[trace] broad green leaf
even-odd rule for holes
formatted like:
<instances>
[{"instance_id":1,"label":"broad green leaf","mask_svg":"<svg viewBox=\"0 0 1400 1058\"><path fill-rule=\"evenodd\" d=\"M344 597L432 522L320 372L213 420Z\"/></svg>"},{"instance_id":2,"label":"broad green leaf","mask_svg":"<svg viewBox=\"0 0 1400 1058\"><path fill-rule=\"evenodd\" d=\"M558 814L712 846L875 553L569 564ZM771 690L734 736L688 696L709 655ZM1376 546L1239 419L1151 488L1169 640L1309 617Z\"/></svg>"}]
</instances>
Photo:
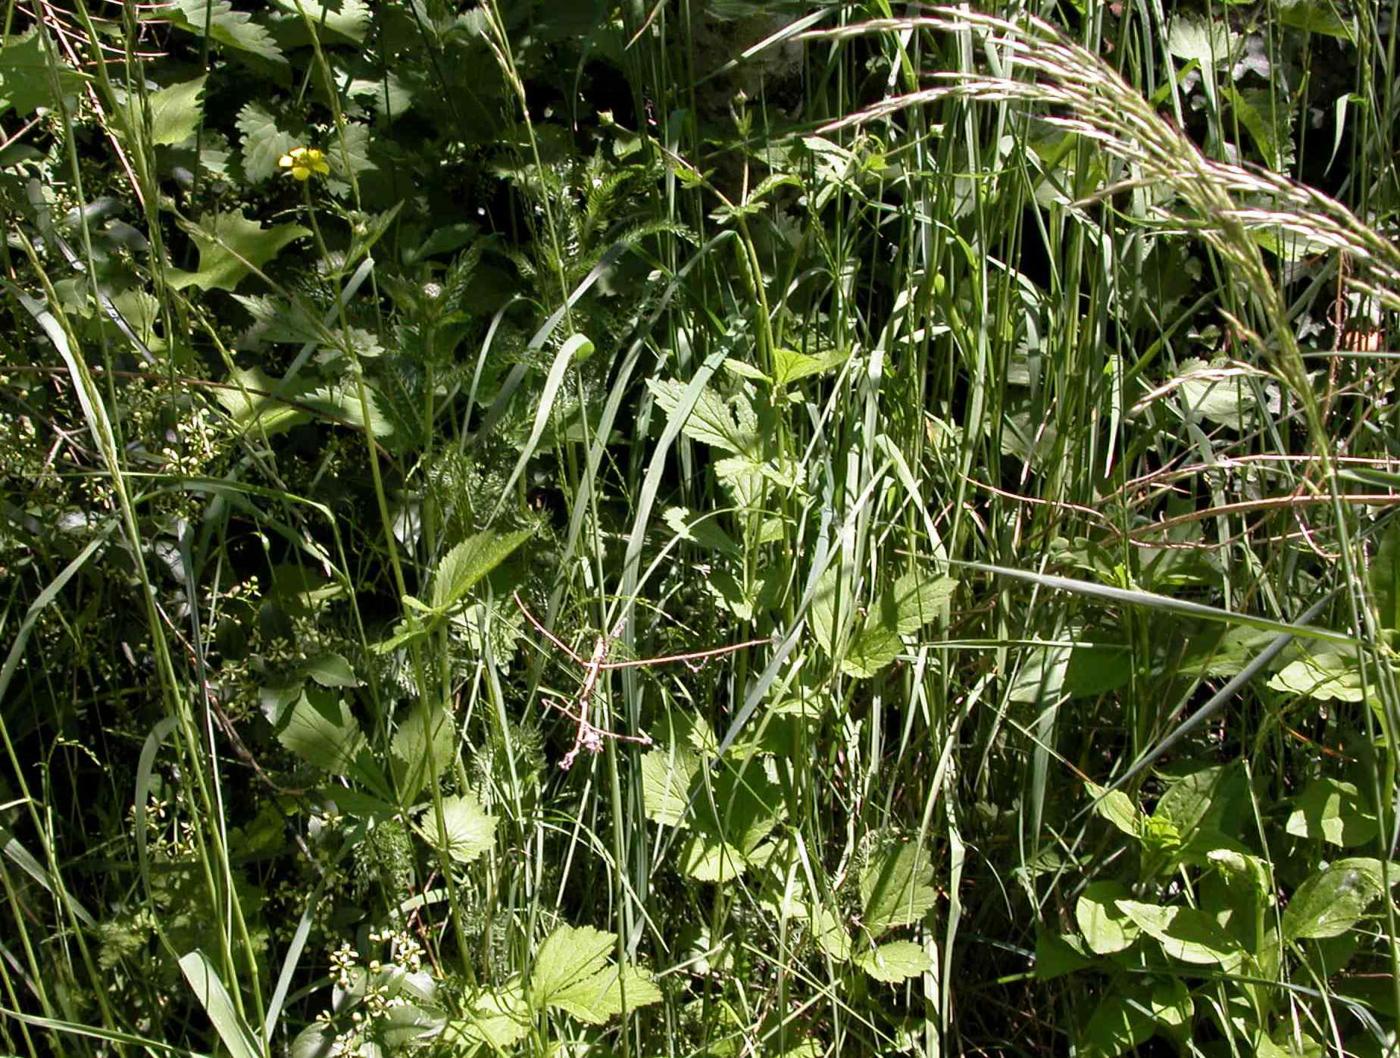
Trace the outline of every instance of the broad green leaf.
<instances>
[{"instance_id":1,"label":"broad green leaf","mask_svg":"<svg viewBox=\"0 0 1400 1058\"><path fill-rule=\"evenodd\" d=\"M1368 564L1367 576L1381 626L1392 631L1400 630L1400 520L1392 518L1386 524L1374 557Z\"/></svg>"},{"instance_id":2,"label":"broad green leaf","mask_svg":"<svg viewBox=\"0 0 1400 1058\"><path fill-rule=\"evenodd\" d=\"M371 7L363 0L341 0L335 7L317 0L301 0L300 4L295 0L273 0L278 7L301 20L303 11L315 26L318 33L323 34L327 31L356 44L363 44L371 22Z\"/></svg>"},{"instance_id":3,"label":"broad green leaf","mask_svg":"<svg viewBox=\"0 0 1400 1058\"><path fill-rule=\"evenodd\" d=\"M1168 907L1119 898L1116 905L1143 931L1156 939L1165 953L1184 962L1207 965L1219 965L1228 972L1237 969L1243 960L1244 953L1238 942L1226 933L1211 916L1197 909L1185 907Z\"/></svg>"},{"instance_id":4,"label":"broad green leaf","mask_svg":"<svg viewBox=\"0 0 1400 1058\"><path fill-rule=\"evenodd\" d=\"M472 862L492 847L497 821L496 817L484 811L474 794L445 797L442 802L443 822L446 840L445 851L455 861L463 864ZM422 815L420 824L422 835L436 847L444 835L439 831L435 807L429 806Z\"/></svg>"},{"instance_id":5,"label":"broad green leaf","mask_svg":"<svg viewBox=\"0 0 1400 1058\"><path fill-rule=\"evenodd\" d=\"M1172 978L1166 981L1155 984L1151 991L1149 1003L1153 1018L1160 1025L1169 1029L1179 1029L1190 1024L1190 1020L1194 1012L1194 1004L1188 988L1179 978Z\"/></svg>"},{"instance_id":6,"label":"broad green leaf","mask_svg":"<svg viewBox=\"0 0 1400 1058\"><path fill-rule=\"evenodd\" d=\"M299 399L299 403L315 409L331 420L345 426L369 430L374 437L386 437L393 433L393 424L381 410L378 395L368 383L364 383L364 396L362 400L359 386L347 379L336 384L321 387L302 394ZM368 407L368 417L366 417L366 403Z\"/></svg>"},{"instance_id":7,"label":"broad green leaf","mask_svg":"<svg viewBox=\"0 0 1400 1058\"><path fill-rule=\"evenodd\" d=\"M1128 796L1121 790L1109 790L1086 780L1086 788L1095 801L1093 807L1094 812L1125 834L1136 839L1141 838L1146 818Z\"/></svg>"},{"instance_id":8,"label":"broad green leaf","mask_svg":"<svg viewBox=\"0 0 1400 1058\"><path fill-rule=\"evenodd\" d=\"M277 739L285 748L317 767L336 775L348 775L356 769L357 760L366 743L358 723L346 703L329 692L303 691L291 709Z\"/></svg>"},{"instance_id":9,"label":"broad green leaf","mask_svg":"<svg viewBox=\"0 0 1400 1058\"><path fill-rule=\"evenodd\" d=\"M863 908L863 924L872 937L878 937L894 927L916 924L936 903L937 895L933 886L934 874L928 855L916 841L888 846L873 853L860 875L859 886Z\"/></svg>"},{"instance_id":10,"label":"broad green leaf","mask_svg":"<svg viewBox=\"0 0 1400 1058\"><path fill-rule=\"evenodd\" d=\"M729 882L742 875L748 867L747 859L741 850L710 833L692 833L679 849L678 868L685 876L701 882L721 884Z\"/></svg>"},{"instance_id":11,"label":"broad green leaf","mask_svg":"<svg viewBox=\"0 0 1400 1058\"><path fill-rule=\"evenodd\" d=\"M819 948L832 959L839 961L848 961L852 954L852 946L850 936L842 919L828 906L822 904L813 908L810 915L810 927L812 936Z\"/></svg>"},{"instance_id":12,"label":"broad green leaf","mask_svg":"<svg viewBox=\"0 0 1400 1058\"><path fill-rule=\"evenodd\" d=\"M503 1051L529 1035L533 1015L518 983L512 982L504 987L481 994L471 1003L469 1016L462 1019L449 1021L444 1030L444 1039L449 1043L484 1044L493 1051Z\"/></svg>"},{"instance_id":13,"label":"broad green leaf","mask_svg":"<svg viewBox=\"0 0 1400 1058\"><path fill-rule=\"evenodd\" d=\"M758 448L757 416L747 392L726 399L707 386L701 392L682 428L684 435L703 444L736 454L752 453ZM648 380L648 385L658 405L669 415L674 415L679 408L687 383L671 380Z\"/></svg>"},{"instance_id":14,"label":"broad green leaf","mask_svg":"<svg viewBox=\"0 0 1400 1058\"><path fill-rule=\"evenodd\" d=\"M1010 701L1030 704L1039 704L1060 699L1074 648L1069 643L1036 645L1029 647L1009 686L1007 694Z\"/></svg>"},{"instance_id":15,"label":"broad green leaf","mask_svg":"<svg viewBox=\"0 0 1400 1058\"><path fill-rule=\"evenodd\" d=\"M736 558L742 554L738 544L721 528L714 517L697 514L683 507L669 507L663 513L663 520L676 536L693 544Z\"/></svg>"},{"instance_id":16,"label":"broad green leaf","mask_svg":"<svg viewBox=\"0 0 1400 1058\"><path fill-rule=\"evenodd\" d=\"M1246 785L1243 770L1236 765L1223 765L1199 769L1172 780L1155 807L1150 822L1165 826L1180 842L1189 842L1199 831L1232 832L1236 810L1245 801Z\"/></svg>"},{"instance_id":17,"label":"broad green leaf","mask_svg":"<svg viewBox=\"0 0 1400 1058\"><path fill-rule=\"evenodd\" d=\"M935 620L943 613L958 582L948 577L930 578L918 571L901 576L891 588L881 594L850 643L847 655L842 662L842 671L857 678L873 676L895 660L903 647L903 637L914 633Z\"/></svg>"},{"instance_id":18,"label":"broad green leaf","mask_svg":"<svg viewBox=\"0 0 1400 1058\"><path fill-rule=\"evenodd\" d=\"M690 803L690 794L699 769L699 760L691 750L682 745L670 748L656 748L646 753L641 760L643 800L647 818L667 826L678 827L688 826L686 818Z\"/></svg>"},{"instance_id":19,"label":"broad green leaf","mask_svg":"<svg viewBox=\"0 0 1400 1058\"><path fill-rule=\"evenodd\" d=\"M8 107L14 108L19 119L27 118L40 108L56 109L62 97L75 95L87 79L56 54L50 60L36 28L22 35L0 38L0 114Z\"/></svg>"},{"instance_id":20,"label":"broad green leaf","mask_svg":"<svg viewBox=\"0 0 1400 1058\"><path fill-rule=\"evenodd\" d=\"M401 798L406 802L412 802L424 786L436 781L456 758L456 731L450 715L439 705L428 706L421 702L413 707L397 726L391 744L392 767Z\"/></svg>"},{"instance_id":21,"label":"broad green leaf","mask_svg":"<svg viewBox=\"0 0 1400 1058\"><path fill-rule=\"evenodd\" d=\"M1064 935L1047 930L1040 930L1037 934L1034 968L1036 981L1049 981L1092 965L1093 959L1085 953L1083 941L1073 935Z\"/></svg>"},{"instance_id":22,"label":"broad green leaf","mask_svg":"<svg viewBox=\"0 0 1400 1058\"><path fill-rule=\"evenodd\" d=\"M224 1045L234 1058L260 1058L262 1051L255 1036L243 1020L212 964L201 950L194 950L179 958L179 965L193 993L205 1011Z\"/></svg>"},{"instance_id":23,"label":"broad green leaf","mask_svg":"<svg viewBox=\"0 0 1400 1058\"><path fill-rule=\"evenodd\" d=\"M211 40L279 66L285 66L287 60L266 28L253 20L249 13L234 10L229 0L170 0L156 6L145 16L148 20L169 22L198 36L207 36Z\"/></svg>"},{"instance_id":24,"label":"broad green leaf","mask_svg":"<svg viewBox=\"0 0 1400 1058\"><path fill-rule=\"evenodd\" d=\"M594 975L565 986L553 994L547 1005L560 1009L589 1024L600 1024L628 1010L659 1002L663 996L648 975L635 968L612 965Z\"/></svg>"},{"instance_id":25,"label":"broad green leaf","mask_svg":"<svg viewBox=\"0 0 1400 1058\"><path fill-rule=\"evenodd\" d=\"M556 997L567 996L576 999L582 986L591 979L607 972L609 954L616 949L617 935L590 927L577 927L562 925L548 936L538 950L530 975L528 994L531 1007L540 1010L555 1003Z\"/></svg>"},{"instance_id":26,"label":"broad green leaf","mask_svg":"<svg viewBox=\"0 0 1400 1058\"><path fill-rule=\"evenodd\" d=\"M828 656L833 656L835 643L850 622L854 606L850 571L839 558L823 572L817 583L809 611L809 626L817 643Z\"/></svg>"},{"instance_id":27,"label":"broad green leaf","mask_svg":"<svg viewBox=\"0 0 1400 1058\"><path fill-rule=\"evenodd\" d=\"M151 143L169 145L178 144L195 135L202 119L202 95L207 78L206 74L191 81L174 84L150 93L149 102L151 116L150 135Z\"/></svg>"},{"instance_id":28,"label":"broad green leaf","mask_svg":"<svg viewBox=\"0 0 1400 1058\"><path fill-rule=\"evenodd\" d=\"M1361 702L1365 696L1361 672L1353 655L1339 652L1310 652L1303 657L1292 661L1270 679L1268 685L1271 689L1303 696L1318 701L1338 700L1348 702Z\"/></svg>"},{"instance_id":29,"label":"broad green leaf","mask_svg":"<svg viewBox=\"0 0 1400 1058\"><path fill-rule=\"evenodd\" d=\"M805 354L786 348L779 347L773 350L774 366L774 381L777 386L786 386L807 377L823 373L845 362L849 357L849 352L841 350L832 350L817 356Z\"/></svg>"},{"instance_id":30,"label":"broad green leaf","mask_svg":"<svg viewBox=\"0 0 1400 1058\"><path fill-rule=\"evenodd\" d=\"M1276 0L1279 24L1310 33L1320 34L1348 41L1355 41L1355 19L1344 19L1338 6L1330 0Z\"/></svg>"},{"instance_id":31,"label":"broad green leaf","mask_svg":"<svg viewBox=\"0 0 1400 1058\"><path fill-rule=\"evenodd\" d=\"M1125 950L1134 942L1139 934L1137 924L1119 907L1119 901L1129 898L1129 892L1120 882L1104 880L1088 885L1076 902L1075 913L1076 922L1090 950L1096 954L1106 955Z\"/></svg>"},{"instance_id":32,"label":"broad green leaf","mask_svg":"<svg viewBox=\"0 0 1400 1058\"><path fill-rule=\"evenodd\" d=\"M899 983L927 972L932 968L932 960L922 945L909 941L894 941L858 953L854 959L855 964L876 980L888 983Z\"/></svg>"},{"instance_id":33,"label":"broad green leaf","mask_svg":"<svg viewBox=\"0 0 1400 1058\"><path fill-rule=\"evenodd\" d=\"M197 226L187 229L199 250L199 269L193 273L171 268L168 273L171 286L180 290L193 286L206 291L216 289L231 291L244 279L276 257L287 244L310 233L308 229L294 224L276 225L265 230L258 221L248 219L240 212L205 215Z\"/></svg>"},{"instance_id":34,"label":"broad green leaf","mask_svg":"<svg viewBox=\"0 0 1400 1058\"><path fill-rule=\"evenodd\" d=\"M279 381L268 376L258 367L247 369L235 368L224 385L215 391L216 399L229 413L236 424L245 428L255 427L270 436L307 420L307 413L287 400L278 399L270 395L278 390Z\"/></svg>"},{"instance_id":35,"label":"broad green leaf","mask_svg":"<svg viewBox=\"0 0 1400 1058\"><path fill-rule=\"evenodd\" d=\"M430 601L433 609L440 612L447 611L464 597L484 577L497 567L533 534L528 530L519 530L505 534L498 534L490 530L483 530L457 544L443 556L433 574Z\"/></svg>"},{"instance_id":36,"label":"broad green leaf","mask_svg":"<svg viewBox=\"0 0 1400 1058\"><path fill-rule=\"evenodd\" d=\"M1171 55L1184 61L1198 61L1204 69L1220 68L1230 60L1232 53L1232 34L1224 19L1214 20L1179 13L1172 19L1167 38L1167 48Z\"/></svg>"},{"instance_id":37,"label":"broad green leaf","mask_svg":"<svg viewBox=\"0 0 1400 1058\"><path fill-rule=\"evenodd\" d=\"M1320 838L1332 844L1345 847L1365 844L1374 838L1378 829L1377 817L1368 809L1355 784L1328 778L1312 780L1294 802L1295 807L1286 823L1286 833L1305 838Z\"/></svg>"},{"instance_id":38,"label":"broad green leaf","mask_svg":"<svg viewBox=\"0 0 1400 1058\"><path fill-rule=\"evenodd\" d=\"M1155 1025L1147 1007L1134 995L1111 994L1100 1001L1083 1030L1076 1053L1084 1058L1116 1058L1145 1042L1155 1031Z\"/></svg>"},{"instance_id":39,"label":"broad green leaf","mask_svg":"<svg viewBox=\"0 0 1400 1058\"><path fill-rule=\"evenodd\" d=\"M1298 888L1285 909L1282 922L1284 938L1288 940L1338 937L1350 930L1385 893L1381 861L1373 858L1343 858L1310 875ZM1392 885L1400 881L1400 869L1392 865L1389 877Z\"/></svg>"},{"instance_id":40,"label":"broad green leaf","mask_svg":"<svg viewBox=\"0 0 1400 1058\"><path fill-rule=\"evenodd\" d=\"M307 662L303 669L306 675L325 688L345 688L358 686L360 682L356 677L350 664L342 655L335 653L326 653Z\"/></svg>"},{"instance_id":41,"label":"broad green leaf","mask_svg":"<svg viewBox=\"0 0 1400 1058\"><path fill-rule=\"evenodd\" d=\"M240 140L243 170L248 181L256 183L266 180L279 171L278 160L301 143L296 137L279 129L275 118L256 102L249 102L239 112L236 123L241 136Z\"/></svg>"},{"instance_id":42,"label":"broad green leaf","mask_svg":"<svg viewBox=\"0 0 1400 1058\"><path fill-rule=\"evenodd\" d=\"M310 315L302 303L263 295L247 295L235 294L231 296L254 318L254 323L244 338L260 342L302 345L309 343L319 345L325 340L325 330Z\"/></svg>"}]
</instances>

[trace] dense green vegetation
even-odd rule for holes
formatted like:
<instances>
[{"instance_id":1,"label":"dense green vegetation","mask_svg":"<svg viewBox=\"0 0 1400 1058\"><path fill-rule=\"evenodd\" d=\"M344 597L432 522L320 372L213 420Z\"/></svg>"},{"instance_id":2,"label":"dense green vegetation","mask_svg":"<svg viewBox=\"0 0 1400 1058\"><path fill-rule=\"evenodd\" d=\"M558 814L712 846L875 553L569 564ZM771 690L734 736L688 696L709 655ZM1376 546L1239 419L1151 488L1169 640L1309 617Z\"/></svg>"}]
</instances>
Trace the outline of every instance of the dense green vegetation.
<instances>
[{"instance_id":1,"label":"dense green vegetation","mask_svg":"<svg viewBox=\"0 0 1400 1058\"><path fill-rule=\"evenodd\" d=\"M1320 0L977 5L981 12L868 2L185 0L147 4L9 0L0 45L0 313L0 1054L768 1056L898 1054L1397 1055L1397 739L1400 735L1400 451L1390 333L1400 301L1397 44L1389 12Z\"/></svg>"}]
</instances>

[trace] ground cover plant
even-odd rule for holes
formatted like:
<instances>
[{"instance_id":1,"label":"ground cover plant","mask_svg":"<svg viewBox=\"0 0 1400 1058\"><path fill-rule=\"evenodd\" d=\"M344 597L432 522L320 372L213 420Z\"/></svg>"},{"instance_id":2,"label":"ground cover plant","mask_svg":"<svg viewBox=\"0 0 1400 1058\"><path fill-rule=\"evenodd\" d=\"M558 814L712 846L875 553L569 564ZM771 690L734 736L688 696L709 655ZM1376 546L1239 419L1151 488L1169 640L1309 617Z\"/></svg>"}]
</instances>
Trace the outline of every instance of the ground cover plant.
<instances>
[{"instance_id":1,"label":"ground cover plant","mask_svg":"<svg viewBox=\"0 0 1400 1058\"><path fill-rule=\"evenodd\" d=\"M922 5L681 0L7 2L0 32L0 437L0 1054L789 1056L888 1054L1396 1055L1400 978L1396 898L1400 477L1392 336L1400 298L1394 12L1322 0Z\"/></svg>"}]
</instances>

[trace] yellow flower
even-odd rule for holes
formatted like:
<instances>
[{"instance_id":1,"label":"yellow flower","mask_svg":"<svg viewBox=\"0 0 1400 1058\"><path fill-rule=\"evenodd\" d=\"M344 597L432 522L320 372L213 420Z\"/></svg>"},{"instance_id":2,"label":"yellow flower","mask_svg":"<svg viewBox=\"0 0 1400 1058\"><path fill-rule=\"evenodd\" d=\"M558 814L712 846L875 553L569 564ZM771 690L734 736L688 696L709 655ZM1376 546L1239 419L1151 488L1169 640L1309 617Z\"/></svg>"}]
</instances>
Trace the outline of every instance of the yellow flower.
<instances>
[{"instance_id":1,"label":"yellow flower","mask_svg":"<svg viewBox=\"0 0 1400 1058\"><path fill-rule=\"evenodd\" d=\"M278 166L288 171L293 178L300 182L306 182L313 174L326 175L330 171L324 152L317 148L299 146L294 148L279 159Z\"/></svg>"}]
</instances>

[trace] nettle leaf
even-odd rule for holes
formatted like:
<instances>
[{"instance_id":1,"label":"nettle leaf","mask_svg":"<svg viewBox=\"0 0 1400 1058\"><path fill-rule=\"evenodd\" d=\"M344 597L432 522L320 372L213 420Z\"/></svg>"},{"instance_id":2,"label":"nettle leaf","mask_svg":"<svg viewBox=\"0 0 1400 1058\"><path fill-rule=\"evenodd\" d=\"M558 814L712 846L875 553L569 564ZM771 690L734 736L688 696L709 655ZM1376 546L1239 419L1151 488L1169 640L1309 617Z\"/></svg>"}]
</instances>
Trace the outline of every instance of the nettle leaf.
<instances>
[{"instance_id":1,"label":"nettle leaf","mask_svg":"<svg viewBox=\"0 0 1400 1058\"><path fill-rule=\"evenodd\" d=\"M202 120L203 110L202 97L207 75L192 80L172 85L150 93L148 100L151 114L150 133L151 143L159 145L172 145L180 143L195 135Z\"/></svg>"},{"instance_id":2,"label":"nettle leaf","mask_svg":"<svg viewBox=\"0 0 1400 1058\"><path fill-rule=\"evenodd\" d=\"M616 949L617 935L591 928L564 925L555 930L541 945L530 974L528 994L530 1006L536 1010L555 1007L591 1024L599 1024L625 1011L660 1001L661 995L648 976L635 968L609 964L609 954Z\"/></svg>"},{"instance_id":3,"label":"nettle leaf","mask_svg":"<svg viewBox=\"0 0 1400 1058\"><path fill-rule=\"evenodd\" d=\"M207 35L208 39L282 67L288 65L285 56L266 28L253 20L251 14L234 10L228 0L170 0L157 6L145 19L155 21L164 21L202 37Z\"/></svg>"},{"instance_id":4,"label":"nettle leaf","mask_svg":"<svg viewBox=\"0 0 1400 1058\"><path fill-rule=\"evenodd\" d=\"M302 692L288 712L282 729L278 734L278 741L287 749L313 765L332 774L346 776L357 770L359 754L366 748L365 739L357 721L344 701L329 692L311 690Z\"/></svg>"},{"instance_id":5,"label":"nettle leaf","mask_svg":"<svg viewBox=\"0 0 1400 1058\"><path fill-rule=\"evenodd\" d=\"M274 259L288 243L311 233L308 229L296 224L277 225L264 229L258 221L248 219L240 212L207 215L203 216L198 225L186 228L199 250L199 269L194 273L171 268L168 273L171 286L180 290L193 286L205 291L216 289L233 291L242 280Z\"/></svg>"},{"instance_id":6,"label":"nettle leaf","mask_svg":"<svg viewBox=\"0 0 1400 1058\"><path fill-rule=\"evenodd\" d=\"M869 678L894 662L903 648L903 637L913 634L942 615L958 581L948 577L931 578L916 570L900 577L895 584L880 595L850 643L846 657L842 661L842 672L857 678Z\"/></svg>"},{"instance_id":7,"label":"nettle leaf","mask_svg":"<svg viewBox=\"0 0 1400 1058\"><path fill-rule=\"evenodd\" d=\"M278 160L299 144L297 137L281 130L273 116L257 103L250 102L240 110L236 121L241 137L241 150L244 175L248 181L255 184L267 180L279 171Z\"/></svg>"},{"instance_id":8,"label":"nettle leaf","mask_svg":"<svg viewBox=\"0 0 1400 1058\"><path fill-rule=\"evenodd\" d=\"M917 923L936 904L937 894L933 886L934 874L927 852L915 841L891 846L875 851L860 874L859 885L863 908L863 924L872 936L877 937L893 928Z\"/></svg>"},{"instance_id":9,"label":"nettle leaf","mask_svg":"<svg viewBox=\"0 0 1400 1058\"><path fill-rule=\"evenodd\" d=\"M1195 908L1154 905L1127 899L1119 899L1117 905L1144 932L1156 939L1166 955L1194 964L1219 965L1228 972L1237 969L1243 960L1244 952L1238 942L1223 930L1213 917Z\"/></svg>"},{"instance_id":10,"label":"nettle leaf","mask_svg":"<svg viewBox=\"0 0 1400 1058\"><path fill-rule=\"evenodd\" d=\"M692 834L682 845L679 851L678 868L687 877L704 883L723 884L742 876L748 867L747 859L741 850L713 834L700 832Z\"/></svg>"},{"instance_id":11,"label":"nettle leaf","mask_svg":"<svg viewBox=\"0 0 1400 1058\"><path fill-rule=\"evenodd\" d=\"M1285 940L1329 938L1343 935L1368 914L1369 908L1386 894L1381 861L1373 858L1343 858L1310 875L1297 889L1284 912L1282 924ZM1390 865L1389 877L1392 885L1400 881L1400 866Z\"/></svg>"},{"instance_id":12,"label":"nettle leaf","mask_svg":"<svg viewBox=\"0 0 1400 1058\"><path fill-rule=\"evenodd\" d=\"M1365 844L1374 838L1378 830L1377 818L1367 807L1355 784L1328 778L1312 780L1301 794L1293 800L1295 806L1286 823L1286 833L1303 838L1320 838L1332 844L1345 847Z\"/></svg>"},{"instance_id":13,"label":"nettle leaf","mask_svg":"<svg viewBox=\"0 0 1400 1058\"><path fill-rule=\"evenodd\" d=\"M439 705L428 706L420 702L413 707L397 726L391 744L392 770L402 798L411 802L424 786L437 780L456 758L456 731L450 715Z\"/></svg>"},{"instance_id":14,"label":"nettle leaf","mask_svg":"<svg viewBox=\"0 0 1400 1058\"><path fill-rule=\"evenodd\" d=\"M846 362L850 355L846 350L831 350L818 355L810 355L780 347L773 350L774 368L774 383L780 387L786 386L805 378L823 373Z\"/></svg>"},{"instance_id":15,"label":"nettle leaf","mask_svg":"<svg viewBox=\"0 0 1400 1058\"><path fill-rule=\"evenodd\" d=\"M1365 696L1361 672L1354 655L1337 652L1311 652L1302 657L1292 661L1270 679L1268 685L1270 689L1299 695L1319 701L1338 700L1348 702L1361 702Z\"/></svg>"},{"instance_id":16,"label":"nettle leaf","mask_svg":"<svg viewBox=\"0 0 1400 1058\"><path fill-rule=\"evenodd\" d=\"M1087 886L1076 902L1075 913L1076 922L1085 941L1091 951L1099 955L1108 955L1125 950L1133 944L1139 935L1139 927L1119 905L1119 901L1126 899L1131 895L1121 883L1109 879L1092 883Z\"/></svg>"},{"instance_id":17,"label":"nettle leaf","mask_svg":"<svg viewBox=\"0 0 1400 1058\"><path fill-rule=\"evenodd\" d=\"M1343 19L1336 5L1328 0L1279 0L1275 9L1282 25L1312 33L1325 35L1348 41L1355 41L1355 19Z\"/></svg>"},{"instance_id":18,"label":"nettle leaf","mask_svg":"<svg viewBox=\"0 0 1400 1058\"><path fill-rule=\"evenodd\" d=\"M839 961L848 961L852 955L852 945L849 933L843 920L836 912L826 905L822 904L812 909L809 924L812 936L819 948L832 959Z\"/></svg>"},{"instance_id":19,"label":"nettle leaf","mask_svg":"<svg viewBox=\"0 0 1400 1058\"><path fill-rule=\"evenodd\" d=\"M695 441L736 454L751 454L758 448L757 416L748 390L727 399L707 386L701 392L682 428L682 433ZM648 385L658 405L670 416L678 412L687 384L673 380L648 380Z\"/></svg>"},{"instance_id":20,"label":"nettle leaf","mask_svg":"<svg viewBox=\"0 0 1400 1058\"><path fill-rule=\"evenodd\" d=\"M343 425L365 429L379 439L393 434L393 425L380 409L376 392L368 383L364 383L363 400L359 387L351 380L347 379L333 385L323 386L299 396L299 402L320 412L330 419ZM369 412L366 417L366 404Z\"/></svg>"},{"instance_id":21,"label":"nettle leaf","mask_svg":"<svg viewBox=\"0 0 1400 1058\"><path fill-rule=\"evenodd\" d=\"M327 31L350 42L363 44L371 23L372 8L362 0L341 0L336 8L314 0L302 0L299 5L296 0L273 0L276 5L301 21L303 12L315 26L318 33L323 34Z\"/></svg>"},{"instance_id":22,"label":"nettle leaf","mask_svg":"<svg viewBox=\"0 0 1400 1058\"><path fill-rule=\"evenodd\" d=\"M469 1018L449 1022L445 1027L443 1037L447 1043L484 1044L496 1051L501 1051L524 1039L529 1033L533 1015L517 981L479 995L471 1005Z\"/></svg>"},{"instance_id":23,"label":"nettle leaf","mask_svg":"<svg viewBox=\"0 0 1400 1058\"><path fill-rule=\"evenodd\" d=\"M707 549L714 550L731 557L739 557L742 553L739 545L720 527L713 515L701 515L682 507L669 507L663 513L663 520L676 536L681 539Z\"/></svg>"},{"instance_id":24,"label":"nettle leaf","mask_svg":"<svg viewBox=\"0 0 1400 1058\"><path fill-rule=\"evenodd\" d=\"M888 983L899 983L927 972L932 968L932 959L922 946L910 941L894 941L861 952L854 957L854 963L876 980Z\"/></svg>"},{"instance_id":25,"label":"nettle leaf","mask_svg":"<svg viewBox=\"0 0 1400 1058\"><path fill-rule=\"evenodd\" d=\"M434 610L445 612L461 600L484 577L497 567L527 540L533 533L529 530L518 530L504 535L484 529L456 545L443 556L433 574L430 603Z\"/></svg>"},{"instance_id":26,"label":"nettle leaf","mask_svg":"<svg viewBox=\"0 0 1400 1058\"><path fill-rule=\"evenodd\" d=\"M493 847L497 818L484 810L475 795L471 793L442 798L443 832L440 832L435 807L429 806L424 810L419 825L420 833L429 844L437 848L445 836L444 850L456 863L469 864Z\"/></svg>"},{"instance_id":27,"label":"nettle leaf","mask_svg":"<svg viewBox=\"0 0 1400 1058\"><path fill-rule=\"evenodd\" d=\"M40 108L57 109L62 97L75 95L88 79L56 55L50 60L36 28L25 34L0 38L0 112L11 106L20 118L26 118Z\"/></svg>"},{"instance_id":28,"label":"nettle leaf","mask_svg":"<svg viewBox=\"0 0 1400 1058\"><path fill-rule=\"evenodd\" d=\"M648 818L663 825L683 828L689 826L686 819L690 803L690 793L698 775L700 763L695 753L683 746L651 749L641 759L643 799L645 812Z\"/></svg>"}]
</instances>

